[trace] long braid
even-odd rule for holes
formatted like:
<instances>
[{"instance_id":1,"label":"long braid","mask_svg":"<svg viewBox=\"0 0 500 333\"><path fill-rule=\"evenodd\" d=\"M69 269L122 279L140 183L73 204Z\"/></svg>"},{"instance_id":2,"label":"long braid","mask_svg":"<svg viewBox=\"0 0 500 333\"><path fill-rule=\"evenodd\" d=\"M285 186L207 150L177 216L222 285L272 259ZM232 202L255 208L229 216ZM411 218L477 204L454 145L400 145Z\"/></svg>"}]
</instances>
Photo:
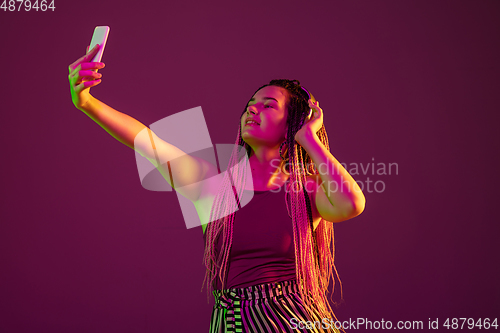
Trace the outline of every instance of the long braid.
<instances>
[{"instance_id":1,"label":"long braid","mask_svg":"<svg viewBox=\"0 0 500 333\"><path fill-rule=\"evenodd\" d=\"M238 201L242 196L245 182L246 168L246 163L238 163L238 156L243 145L239 129L237 139L229 161L229 165L213 202L209 221L213 221L208 224L205 232L206 236L206 241L205 252L203 261L207 269L203 284L206 285L208 294L214 285L214 281L217 275L222 283L222 288L224 289L229 253L231 248L232 240L234 213L237 209ZM216 251L215 246L218 238L222 233L222 244L221 249L216 259Z\"/></svg>"}]
</instances>

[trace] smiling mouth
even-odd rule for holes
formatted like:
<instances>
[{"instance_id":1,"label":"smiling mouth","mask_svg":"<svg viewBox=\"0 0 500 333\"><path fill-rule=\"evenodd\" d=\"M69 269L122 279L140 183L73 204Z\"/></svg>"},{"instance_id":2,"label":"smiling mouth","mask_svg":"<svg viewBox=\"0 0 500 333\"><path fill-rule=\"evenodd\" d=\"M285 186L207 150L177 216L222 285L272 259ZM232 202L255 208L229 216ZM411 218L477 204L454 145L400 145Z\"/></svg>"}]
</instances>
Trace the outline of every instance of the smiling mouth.
<instances>
[{"instance_id":1,"label":"smiling mouth","mask_svg":"<svg viewBox=\"0 0 500 333\"><path fill-rule=\"evenodd\" d=\"M245 122L245 126L250 125L258 125L260 124L252 120L249 120Z\"/></svg>"}]
</instances>

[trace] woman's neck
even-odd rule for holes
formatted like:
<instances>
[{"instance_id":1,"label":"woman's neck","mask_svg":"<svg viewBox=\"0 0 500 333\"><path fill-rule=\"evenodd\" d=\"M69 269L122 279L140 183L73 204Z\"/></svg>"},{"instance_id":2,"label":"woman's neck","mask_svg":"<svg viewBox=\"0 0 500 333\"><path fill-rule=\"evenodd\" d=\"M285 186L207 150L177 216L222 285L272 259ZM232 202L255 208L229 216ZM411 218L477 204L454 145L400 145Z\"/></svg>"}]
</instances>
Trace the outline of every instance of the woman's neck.
<instances>
[{"instance_id":1,"label":"woman's neck","mask_svg":"<svg viewBox=\"0 0 500 333\"><path fill-rule=\"evenodd\" d=\"M265 147L259 147L259 149L253 150L249 158L249 163L252 171L252 175L254 190L268 190L280 187L288 179L288 175L282 172L282 161L278 149Z\"/></svg>"}]
</instances>

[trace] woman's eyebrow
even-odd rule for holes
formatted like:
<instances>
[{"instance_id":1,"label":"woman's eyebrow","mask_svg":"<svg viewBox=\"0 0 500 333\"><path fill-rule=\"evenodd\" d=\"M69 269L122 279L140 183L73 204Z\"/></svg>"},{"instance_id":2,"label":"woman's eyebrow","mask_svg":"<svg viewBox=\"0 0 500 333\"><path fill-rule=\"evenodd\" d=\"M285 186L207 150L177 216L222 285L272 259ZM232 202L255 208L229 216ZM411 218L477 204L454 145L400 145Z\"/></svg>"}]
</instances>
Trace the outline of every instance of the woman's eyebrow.
<instances>
[{"instance_id":1,"label":"woman's eyebrow","mask_svg":"<svg viewBox=\"0 0 500 333\"><path fill-rule=\"evenodd\" d=\"M279 103L278 100L272 97L263 97L263 100L273 100L277 102L278 103ZM255 100L255 98L251 98L249 102L254 102Z\"/></svg>"}]
</instances>

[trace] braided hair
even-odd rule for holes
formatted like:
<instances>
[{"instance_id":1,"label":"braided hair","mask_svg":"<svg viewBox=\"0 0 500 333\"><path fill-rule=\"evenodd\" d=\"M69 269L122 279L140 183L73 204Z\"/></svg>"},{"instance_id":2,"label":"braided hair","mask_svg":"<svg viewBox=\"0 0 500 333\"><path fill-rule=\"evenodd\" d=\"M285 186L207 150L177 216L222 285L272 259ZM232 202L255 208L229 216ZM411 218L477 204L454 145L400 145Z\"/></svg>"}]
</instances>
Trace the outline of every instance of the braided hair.
<instances>
[{"instance_id":1,"label":"braided hair","mask_svg":"<svg viewBox=\"0 0 500 333\"><path fill-rule=\"evenodd\" d=\"M314 97L301 86L298 80L279 79L262 86L256 92L267 86L275 86L283 88L288 92L286 102L288 114L287 121L287 133L284 145L284 158L281 165L290 176L287 192L290 196L296 264L296 273L300 293L307 311L311 314L320 318L336 318L326 297L331 277L335 281L333 273L338 277L334 264L334 242L333 223L321 219L316 229L313 228L311 204L308 194L305 190L306 176L319 173L307 152L294 139L296 133L303 126L310 111L308 104L309 97L315 102ZM206 229L206 241L204 263L207 268L204 283L207 287L208 293L213 286L214 280L218 276L224 290L226 273L228 266L228 261L232 240L234 213L239 205L238 198L242 198L246 175L248 171L246 163L240 163L242 154L250 156L251 148L241 137L241 121L235 145L221 188L215 198L210 216L210 222ZM324 124L316 134L324 146L329 150L327 133ZM220 253L216 254L215 246L218 236L222 236L222 245Z\"/></svg>"}]
</instances>

